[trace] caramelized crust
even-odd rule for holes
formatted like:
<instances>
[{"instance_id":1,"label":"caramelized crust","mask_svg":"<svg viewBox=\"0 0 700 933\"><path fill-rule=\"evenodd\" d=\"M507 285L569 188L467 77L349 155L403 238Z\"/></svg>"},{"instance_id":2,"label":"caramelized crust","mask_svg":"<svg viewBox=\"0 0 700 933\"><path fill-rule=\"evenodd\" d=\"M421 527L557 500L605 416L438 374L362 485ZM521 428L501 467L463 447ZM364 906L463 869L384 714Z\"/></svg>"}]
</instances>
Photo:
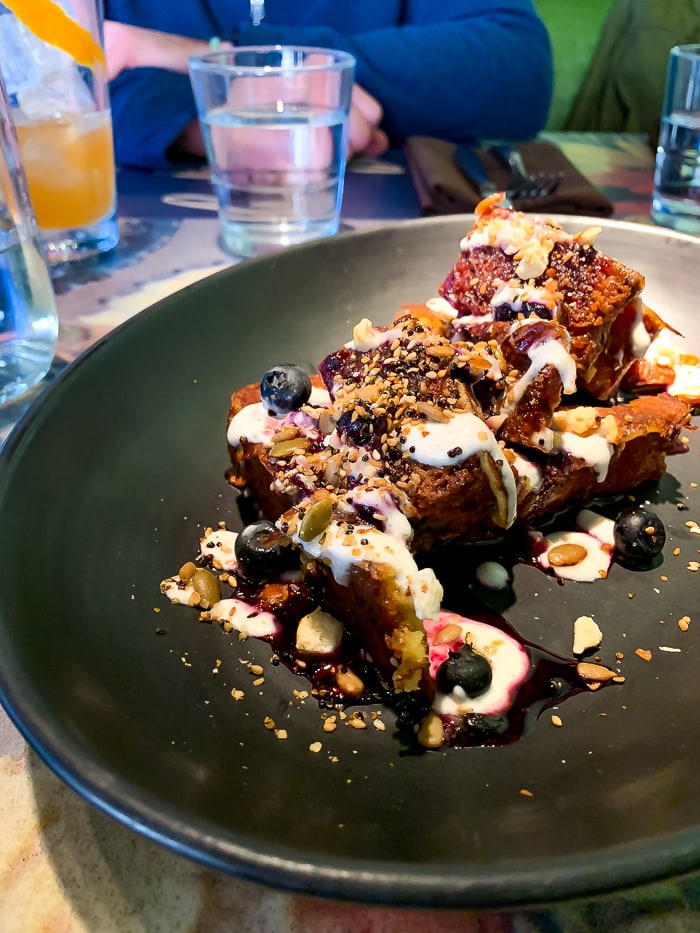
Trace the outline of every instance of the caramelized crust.
<instances>
[{"instance_id":1,"label":"caramelized crust","mask_svg":"<svg viewBox=\"0 0 700 933\"><path fill-rule=\"evenodd\" d=\"M542 482L538 488L528 493L519 505L519 514L524 523L540 520L567 507L588 502L594 497L611 495L632 490L643 483L659 481L665 470L667 456L676 450L679 434L689 421L689 407L680 400L666 394L635 399L629 404L593 409L601 421L605 419L614 448L605 479L599 481L594 469L584 462L561 451L542 461Z\"/></svg>"},{"instance_id":2,"label":"caramelized crust","mask_svg":"<svg viewBox=\"0 0 700 933\"><path fill-rule=\"evenodd\" d=\"M612 396L635 357L631 326L638 312L636 301L644 286L644 277L620 262L603 254L588 242L575 236L554 243L549 251L545 269L539 274L527 280L527 284L537 289L550 289L557 295L555 317L571 334L571 353L576 361L580 388L602 400ZM461 317L483 318L493 316L492 300L503 284L520 280L516 272L521 256L520 251L510 255L496 245L478 245L462 251L457 262L440 287L440 294L453 305ZM484 211L476 228L485 227L492 218L508 220L511 215L502 208L492 207ZM649 311L644 315L643 324L651 338L655 336L663 323ZM543 223L533 223L534 235L547 234L554 228Z\"/></svg>"}]
</instances>

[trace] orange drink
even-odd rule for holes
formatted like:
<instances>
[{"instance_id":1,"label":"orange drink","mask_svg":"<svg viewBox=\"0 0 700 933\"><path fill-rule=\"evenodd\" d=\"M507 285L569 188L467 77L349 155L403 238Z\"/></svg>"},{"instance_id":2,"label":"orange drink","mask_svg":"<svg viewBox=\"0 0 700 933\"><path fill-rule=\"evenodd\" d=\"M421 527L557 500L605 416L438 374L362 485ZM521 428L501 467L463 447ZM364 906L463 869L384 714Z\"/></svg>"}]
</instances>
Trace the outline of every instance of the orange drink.
<instances>
[{"instance_id":1,"label":"orange drink","mask_svg":"<svg viewBox=\"0 0 700 933\"><path fill-rule=\"evenodd\" d=\"M92 225L113 213L115 200L114 159L110 111L89 111L81 113L67 113L57 117L26 121L20 116L15 120L26 177L38 224L41 230L73 229Z\"/></svg>"}]
</instances>

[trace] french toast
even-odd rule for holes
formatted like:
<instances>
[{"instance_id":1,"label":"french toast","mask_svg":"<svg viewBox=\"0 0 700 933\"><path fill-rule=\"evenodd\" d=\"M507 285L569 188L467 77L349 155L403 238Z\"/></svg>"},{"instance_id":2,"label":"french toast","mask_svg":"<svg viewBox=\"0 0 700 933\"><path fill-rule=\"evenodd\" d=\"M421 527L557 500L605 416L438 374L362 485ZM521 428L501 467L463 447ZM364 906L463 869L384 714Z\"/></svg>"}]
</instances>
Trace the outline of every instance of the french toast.
<instances>
[{"instance_id":1,"label":"french toast","mask_svg":"<svg viewBox=\"0 0 700 933\"><path fill-rule=\"evenodd\" d=\"M318 367L328 395L316 388L307 403L281 420L266 413L256 385L232 393L228 432L234 482L252 487L264 511L303 553L305 570L321 577L325 608L360 636L384 678L397 691L432 692L423 622L438 614L443 591L430 568L419 570L413 555L450 541L469 542L502 536L514 523L541 520L568 506L629 489L660 476L688 417L688 405L667 395L640 398L626 405L561 407L562 398L576 390L576 367L567 330L561 324L534 318L505 323L505 332L489 340L463 341L464 332L429 307L402 309L389 327L375 327L365 320L355 328L353 342L330 354Z\"/></svg>"},{"instance_id":2,"label":"french toast","mask_svg":"<svg viewBox=\"0 0 700 933\"><path fill-rule=\"evenodd\" d=\"M476 223L460 243L460 256L438 291L468 322L508 321L522 314L539 316L559 322L570 334L572 358L576 361L578 386L600 400L612 398L633 361L641 356L664 325L657 315L641 303L644 276L596 249L593 244L600 228L592 227L571 236L554 223L499 206L499 195L494 195L478 205Z\"/></svg>"}]
</instances>

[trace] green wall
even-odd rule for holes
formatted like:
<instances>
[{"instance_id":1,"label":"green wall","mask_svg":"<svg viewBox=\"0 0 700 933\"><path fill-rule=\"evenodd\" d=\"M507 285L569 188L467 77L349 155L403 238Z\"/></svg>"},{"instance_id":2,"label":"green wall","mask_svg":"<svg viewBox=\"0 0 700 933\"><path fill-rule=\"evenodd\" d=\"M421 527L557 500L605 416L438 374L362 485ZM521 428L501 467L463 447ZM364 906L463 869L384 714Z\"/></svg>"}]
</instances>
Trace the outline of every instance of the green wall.
<instances>
[{"instance_id":1,"label":"green wall","mask_svg":"<svg viewBox=\"0 0 700 933\"><path fill-rule=\"evenodd\" d=\"M561 129L597 44L601 28L615 0L535 0L536 6L550 33L554 55L555 84L553 100L546 129Z\"/></svg>"}]
</instances>

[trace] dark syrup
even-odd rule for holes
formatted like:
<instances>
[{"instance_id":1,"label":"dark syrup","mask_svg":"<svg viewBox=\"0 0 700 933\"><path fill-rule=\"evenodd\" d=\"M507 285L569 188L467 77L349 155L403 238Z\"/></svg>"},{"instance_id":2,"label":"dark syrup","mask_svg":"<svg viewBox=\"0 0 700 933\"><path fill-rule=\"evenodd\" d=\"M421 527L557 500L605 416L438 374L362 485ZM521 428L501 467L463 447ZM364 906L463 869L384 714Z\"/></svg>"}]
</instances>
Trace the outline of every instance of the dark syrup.
<instances>
[{"instance_id":1,"label":"dark syrup","mask_svg":"<svg viewBox=\"0 0 700 933\"><path fill-rule=\"evenodd\" d=\"M406 746L417 746L415 735L420 723L430 709L430 700L420 694L394 694L386 685L360 643L347 630L336 653L321 658L298 653L295 644L296 627L302 617L319 605L319 595L305 583L274 581L264 585L251 583L239 578L230 595L249 603L252 611L273 611L280 623L280 632L264 639L271 645L274 660L309 681L311 693L321 708L339 710L379 703L395 711L398 736ZM530 660L529 673L519 689L509 710L500 715L443 716L447 747L490 747L511 744L529 732L544 711L589 688L577 672L577 662L548 651L524 639L503 616L483 604L472 587L464 582L464 548L443 548L431 556L431 562L446 585L447 601L453 612L503 631L523 647ZM336 684L336 672L344 667L352 670L364 683L361 695L349 697ZM508 542L500 546L499 559L515 563L519 545ZM468 551L473 566L483 559L495 559L491 545L486 558L478 546L469 546ZM277 607L268 603L270 587L282 587L286 597ZM527 534L520 543L524 549Z\"/></svg>"}]
</instances>

